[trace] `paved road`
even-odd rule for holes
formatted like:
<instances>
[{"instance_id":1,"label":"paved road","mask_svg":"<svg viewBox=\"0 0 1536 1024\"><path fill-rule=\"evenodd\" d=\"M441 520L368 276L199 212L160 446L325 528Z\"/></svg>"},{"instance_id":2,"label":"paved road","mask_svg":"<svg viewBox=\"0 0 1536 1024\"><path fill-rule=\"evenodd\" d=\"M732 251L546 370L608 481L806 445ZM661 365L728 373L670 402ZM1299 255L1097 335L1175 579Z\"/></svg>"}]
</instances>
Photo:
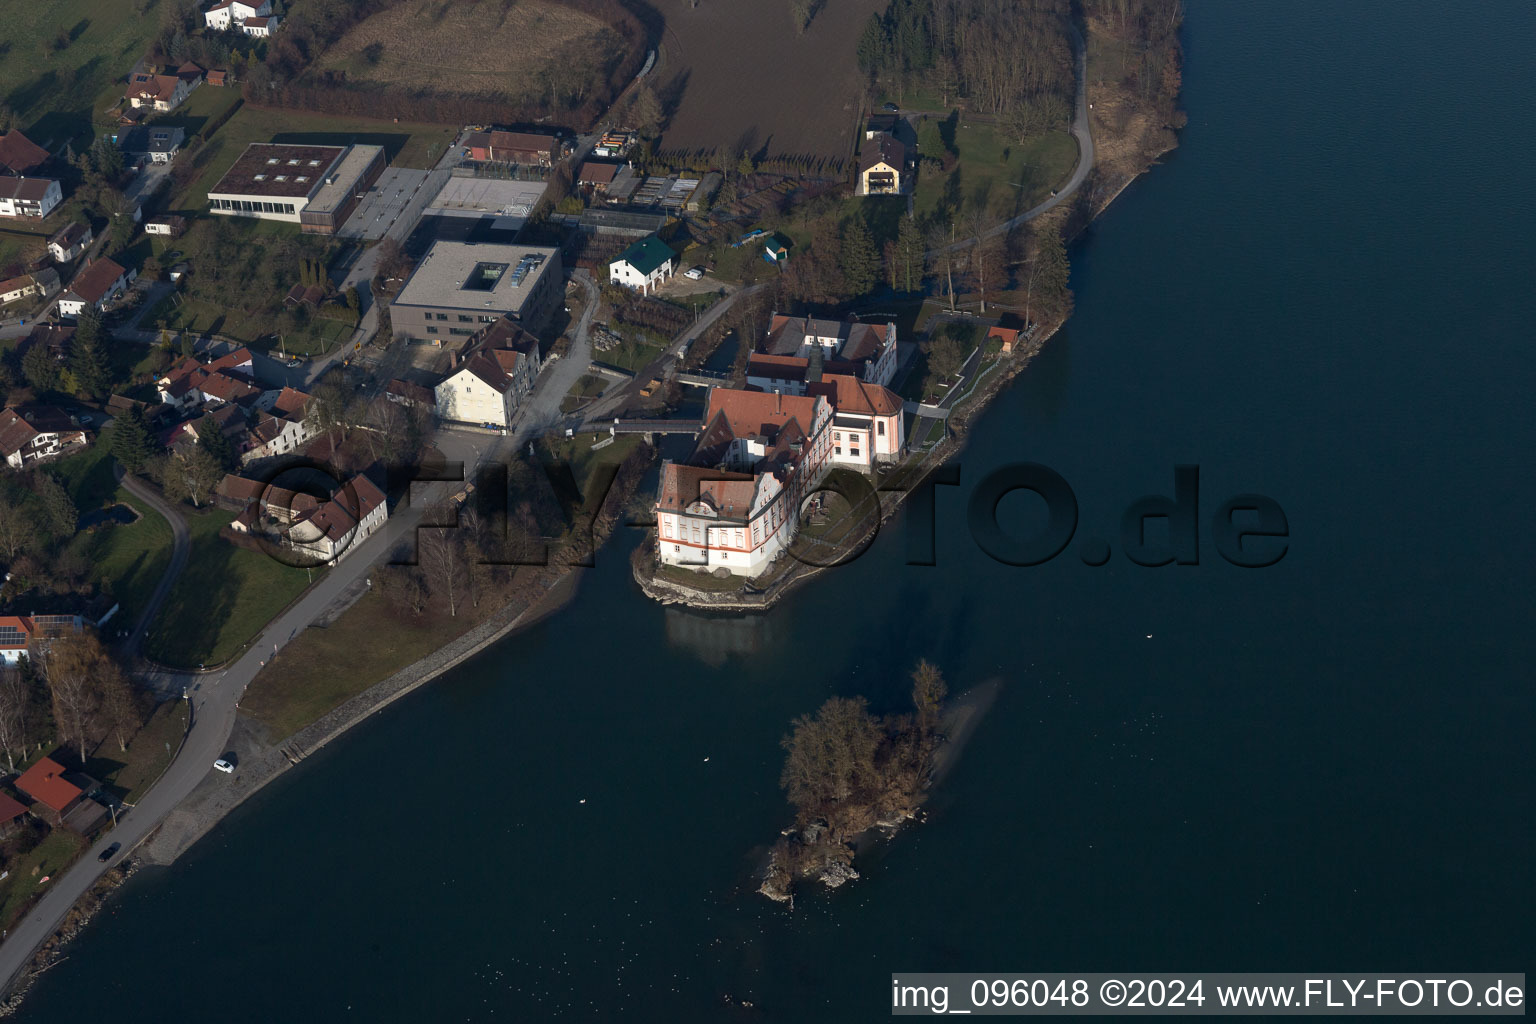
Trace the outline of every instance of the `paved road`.
<instances>
[{"instance_id":1,"label":"paved road","mask_svg":"<svg viewBox=\"0 0 1536 1024\"><path fill-rule=\"evenodd\" d=\"M120 482L127 491L165 518L173 531L173 549L170 562L122 647L124 659L131 659L138 654L147 629L175 581L186 565L189 551L189 531L184 516L174 509L155 491L131 475L124 475Z\"/></svg>"},{"instance_id":2,"label":"paved road","mask_svg":"<svg viewBox=\"0 0 1536 1024\"><path fill-rule=\"evenodd\" d=\"M1070 179L1047 200L986 232L986 237L992 237L1006 233L1056 207L1071 197L1086 179L1094 164L1095 153L1088 115L1088 105L1086 89L1086 43L1075 25L1071 29L1074 50L1077 91L1071 133L1078 143L1078 160ZM973 237L930 251L927 255L969 247L977 240Z\"/></svg>"},{"instance_id":3,"label":"paved road","mask_svg":"<svg viewBox=\"0 0 1536 1024\"><path fill-rule=\"evenodd\" d=\"M71 868L49 885L46 895L0 946L0 986L7 989L39 944L52 934L69 910L111 865L98 862L97 857L112 842L122 843L122 851L111 860L113 864L135 848L210 774L213 760L225 754L238 711L236 702L267 659L321 614L345 589L367 574L402 540L413 534L425 507L446 497L453 485L418 485L411 503L402 502L379 532L362 543L337 566L329 570L309 592L272 623L253 642L244 654L222 671L201 676L197 690L187 692L191 707L191 723L183 746L163 776L138 803Z\"/></svg>"}]
</instances>

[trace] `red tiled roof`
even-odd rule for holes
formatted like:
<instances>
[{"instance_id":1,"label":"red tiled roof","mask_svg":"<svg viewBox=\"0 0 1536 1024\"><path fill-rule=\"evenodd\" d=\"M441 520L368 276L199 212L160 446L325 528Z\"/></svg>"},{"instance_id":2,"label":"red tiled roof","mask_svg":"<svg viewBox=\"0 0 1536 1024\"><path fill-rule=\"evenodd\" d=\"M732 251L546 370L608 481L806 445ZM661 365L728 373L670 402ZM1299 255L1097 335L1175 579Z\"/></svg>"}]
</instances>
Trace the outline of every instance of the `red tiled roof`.
<instances>
[{"instance_id":1,"label":"red tiled roof","mask_svg":"<svg viewBox=\"0 0 1536 1024\"><path fill-rule=\"evenodd\" d=\"M15 175L25 175L42 166L50 158L48 151L29 140L20 130L13 130L0 135L0 166Z\"/></svg>"},{"instance_id":2,"label":"red tiled roof","mask_svg":"<svg viewBox=\"0 0 1536 1024\"><path fill-rule=\"evenodd\" d=\"M51 758L43 757L14 782L15 787L25 795L59 813L80 796L82 791L79 787L65 780L63 776L65 769Z\"/></svg>"},{"instance_id":3,"label":"red tiled roof","mask_svg":"<svg viewBox=\"0 0 1536 1024\"><path fill-rule=\"evenodd\" d=\"M30 275L24 275L10 279L4 281L0 281L0 295L8 294L10 292L34 287L35 283Z\"/></svg>"},{"instance_id":4,"label":"red tiled roof","mask_svg":"<svg viewBox=\"0 0 1536 1024\"><path fill-rule=\"evenodd\" d=\"M790 380L799 380L804 378L808 365L808 360L802 357L765 354L753 354L749 359L747 369L748 376L766 377L771 379Z\"/></svg>"},{"instance_id":5,"label":"red tiled roof","mask_svg":"<svg viewBox=\"0 0 1536 1024\"><path fill-rule=\"evenodd\" d=\"M808 433L814 422L817 398L811 397L791 396L716 387L711 389L704 418L707 425L721 415L734 437L766 436L772 439L787 425L795 422L803 433Z\"/></svg>"},{"instance_id":6,"label":"red tiled roof","mask_svg":"<svg viewBox=\"0 0 1536 1024\"><path fill-rule=\"evenodd\" d=\"M0 616L0 630L8 637L17 632L22 636L19 642L7 639L0 641L0 650L24 650L34 630L33 624L30 618L19 616Z\"/></svg>"},{"instance_id":7,"label":"red tiled roof","mask_svg":"<svg viewBox=\"0 0 1536 1024\"><path fill-rule=\"evenodd\" d=\"M303 420L311 397L306 393L290 387L285 386L276 399L271 410L274 415L293 420Z\"/></svg>"},{"instance_id":8,"label":"red tiled roof","mask_svg":"<svg viewBox=\"0 0 1536 1024\"><path fill-rule=\"evenodd\" d=\"M174 96L182 80L173 75L146 75L141 73L133 76L128 92L129 97L155 101L168 101Z\"/></svg>"},{"instance_id":9,"label":"red tiled roof","mask_svg":"<svg viewBox=\"0 0 1536 1024\"><path fill-rule=\"evenodd\" d=\"M235 474L227 474L218 485L216 493L223 497L232 501L247 502L253 502L259 498L266 489L266 485L259 481L251 480Z\"/></svg>"},{"instance_id":10,"label":"red tiled roof","mask_svg":"<svg viewBox=\"0 0 1536 1024\"><path fill-rule=\"evenodd\" d=\"M808 384L807 389L808 393L825 395L836 411L856 414L885 416L900 413L903 408L902 400L888 388L862 381L855 376L838 374L826 374L820 382Z\"/></svg>"},{"instance_id":11,"label":"red tiled roof","mask_svg":"<svg viewBox=\"0 0 1536 1024\"><path fill-rule=\"evenodd\" d=\"M26 812L26 806L5 793L0 793L0 823L8 823Z\"/></svg>"},{"instance_id":12,"label":"red tiled roof","mask_svg":"<svg viewBox=\"0 0 1536 1024\"><path fill-rule=\"evenodd\" d=\"M102 257L91 261L75 278L70 285L70 291L80 298L91 303L99 302L119 278L125 274L125 269L109 258Z\"/></svg>"},{"instance_id":13,"label":"red tiled roof","mask_svg":"<svg viewBox=\"0 0 1536 1024\"><path fill-rule=\"evenodd\" d=\"M739 509L739 515L748 514L755 485L755 477L751 474L721 471L708 467L692 466L675 463L664 463L657 505L662 509L680 511L699 499L702 490L723 514L738 514L737 512L724 512L726 508ZM745 497L741 492L744 487Z\"/></svg>"}]
</instances>

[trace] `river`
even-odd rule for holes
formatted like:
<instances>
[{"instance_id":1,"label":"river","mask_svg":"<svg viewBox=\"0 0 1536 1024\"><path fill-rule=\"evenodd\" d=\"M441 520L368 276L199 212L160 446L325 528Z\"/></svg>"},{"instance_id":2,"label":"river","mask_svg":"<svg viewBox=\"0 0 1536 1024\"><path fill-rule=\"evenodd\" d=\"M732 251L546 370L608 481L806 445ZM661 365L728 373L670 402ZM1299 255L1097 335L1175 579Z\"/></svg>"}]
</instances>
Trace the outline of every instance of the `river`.
<instances>
[{"instance_id":1,"label":"river","mask_svg":"<svg viewBox=\"0 0 1536 1024\"><path fill-rule=\"evenodd\" d=\"M22 1020L202 1021L871 1020L886 1016L891 971L1520 970L1533 959L1532 641L1533 258L1536 81L1528 73L1536 7L1500 3L1461 13L1437 2L1233 3L1191 5L1182 146L1122 197L1072 250L1078 313L977 424L956 487L938 488L936 566L907 566L902 517L867 552L762 619L716 620L655 606L638 595L625 566L633 531L606 547L570 608L395 705L268 787L171 868L140 872L29 995ZM782 733L831 694L866 694L878 709L900 707L916 659L935 659L957 689L1000 677L1002 695L933 801L931 820L861 860L862 880L833 894L806 889L792 912L747 892L750 867L790 816L777 786ZM982 554L965 527L965 503L986 473L1021 460L1046 464L1070 481L1080 508L1079 540L1047 565L1016 569ZM1200 564L1142 568L1120 551L1119 515L1142 494L1172 494L1175 464L1200 466ZM1269 568L1235 568L1217 553L1209 523L1221 501L1247 491L1274 499L1290 524L1286 557ZM1003 526L1024 532L1041 519L1037 501L1018 493L999 506ZM1107 565L1084 564L1082 537L1113 544Z\"/></svg>"}]
</instances>

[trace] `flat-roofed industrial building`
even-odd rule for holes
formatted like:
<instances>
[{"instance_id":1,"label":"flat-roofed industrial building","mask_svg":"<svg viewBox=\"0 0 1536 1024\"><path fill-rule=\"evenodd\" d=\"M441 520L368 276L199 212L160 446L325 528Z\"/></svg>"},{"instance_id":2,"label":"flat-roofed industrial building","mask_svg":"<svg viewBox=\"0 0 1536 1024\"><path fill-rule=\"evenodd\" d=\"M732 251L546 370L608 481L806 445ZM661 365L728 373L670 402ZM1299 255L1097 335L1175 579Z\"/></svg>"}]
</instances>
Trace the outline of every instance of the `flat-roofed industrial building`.
<instances>
[{"instance_id":1,"label":"flat-roofed industrial building","mask_svg":"<svg viewBox=\"0 0 1536 1024\"><path fill-rule=\"evenodd\" d=\"M306 233L331 234L339 229L386 166L383 147L367 145L331 146L251 143L209 193L210 211L216 214L251 217L295 223Z\"/></svg>"},{"instance_id":2,"label":"flat-roofed industrial building","mask_svg":"<svg viewBox=\"0 0 1536 1024\"><path fill-rule=\"evenodd\" d=\"M417 341L430 341L437 344L471 336L505 315L534 331L561 296L564 284L558 248L439 240L433 244L391 304L391 325L396 334Z\"/></svg>"}]
</instances>

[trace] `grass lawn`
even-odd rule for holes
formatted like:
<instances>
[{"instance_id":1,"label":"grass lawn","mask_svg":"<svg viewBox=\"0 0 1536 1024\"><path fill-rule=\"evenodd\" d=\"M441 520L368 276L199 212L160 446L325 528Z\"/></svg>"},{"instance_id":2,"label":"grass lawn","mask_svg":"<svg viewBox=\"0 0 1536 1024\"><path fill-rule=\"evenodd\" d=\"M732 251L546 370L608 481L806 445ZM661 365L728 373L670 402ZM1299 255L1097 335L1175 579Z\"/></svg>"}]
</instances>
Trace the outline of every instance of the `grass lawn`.
<instances>
[{"instance_id":1,"label":"grass lawn","mask_svg":"<svg viewBox=\"0 0 1536 1024\"><path fill-rule=\"evenodd\" d=\"M363 691L434 652L501 609L492 602L463 607L455 619L411 619L397 614L379 588L372 589L328 627L306 629L260 672L241 699L241 710L269 728L275 741L286 738ZM615 443L595 452L591 450L592 434L583 434L571 439L539 439L540 458L569 463L577 487L585 494L592 472L600 466L620 463L642 440L636 435L621 435ZM528 568L518 572L537 572L541 570Z\"/></svg>"},{"instance_id":2,"label":"grass lawn","mask_svg":"<svg viewBox=\"0 0 1536 1024\"><path fill-rule=\"evenodd\" d=\"M394 613L386 596L372 589L330 627L306 629L260 672L241 699L241 710L269 727L275 740L288 737L362 691L428 655L478 623L493 609L466 607L447 630L439 619L408 619Z\"/></svg>"},{"instance_id":3,"label":"grass lawn","mask_svg":"<svg viewBox=\"0 0 1536 1024\"><path fill-rule=\"evenodd\" d=\"M187 728L187 703L179 699L165 701L155 708L147 722L129 739L127 751L119 751L115 736L110 735L100 744L86 764L85 772L100 781L121 800L132 804L156 782L178 750Z\"/></svg>"},{"instance_id":4,"label":"grass lawn","mask_svg":"<svg viewBox=\"0 0 1536 1024\"><path fill-rule=\"evenodd\" d=\"M237 547L219 537L219 530L234 520L231 513L213 510L188 515L192 544L187 566L170 591L145 640L145 654L170 667L190 668L221 663L231 658L275 616L309 585L308 571L278 562L259 551Z\"/></svg>"},{"instance_id":5,"label":"grass lawn","mask_svg":"<svg viewBox=\"0 0 1536 1024\"><path fill-rule=\"evenodd\" d=\"M635 340L627 340L619 346L604 352L594 353L594 361L635 372L661 354L666 346Z\"/></svg>"},{"instance_id":6,"label":"grass lawn","mask_svg":"<svg viewBox=\"0 0 1536 1024\"><path fill-rule=\"evenodd\" d=\"M42 878L55 878L78 857L85 845L83 838L63 828L55 828L35 847L5 867L11 875L0 883L0 925L7 927L18 918L40 888Z\"/></svg>"},{"instance_id":7,"label":"grass lawn","mask_svg":"<svg viewBox=\"0 0 1536 1024\"><path fill-rule=\"evenodd\" d=\"M131 524L105 524L78 533L69 541L69 550L82 556L91 566L92 576L121 604L121 609L108 628L108 632L132 627L168 566L173 546L171 526L160 515L130 496L125 490L118 490L116 498L139 512L142 518Z\"/></svg>"},{"instance_id":8,"label":"grass lawn","mask_svg":"<svg viewBox=\"0 0 1536 1024\"><path fill-rule=\"evenodd\" d=\"M90 144L95 133L93 122L121 97L126 75L141 56L160 23L157 10L147 15L136 13L131 3L109 3L98 0L51 0L45 4L12 0L4 5L4 28L0 54L0 100L15 113L28 138L54 152L70 141L78 153ZM62 31L67 42L62 50L52 48Z\"/></svg>"},{"instance_id":9,"label":"grass lawn","mask_svg":"<svg viewBox=\"0 0 1536 1024\"><path fill-rule=\"evenodd\" d=\"M669 565L657 566L656 576L698 590L716 592L729 592L741 590L746 581L744 577L734 575L723 579L714 576L712 572L701 573L691 568Z\"/></svg>"},{"instance_id":10,"label":"grass lawn","mask_svg":"<svg viewBox=\"0 0 1536 1024\"><path fill-rule=\"evenodd\" d=\"M209 86L205 84L193 90L186 101L172 113L157 116L153 121L154 125L177 126L184 128L189 139L202 130L205 125L221 116L241 98L240 88Z\"/></svg>"},{"instance_id":11,"label":"grass lawn","mask_svg":"<svg viewBox=\"0 0 1536 1024\"><path fill-rule=\"evenodd\" d=\"M248 315L199 299L175 293L146 314L143 325L146 329L157 329L162 323L170 331L184 330L190 333L216 333L257 349L278 347L270 341L277 322L274 316ZM284 333L282 350L292 355L324 354L350 338L354 329L350 323L313 315L300 333Z\"/></svg>"},{"instance_id":12,"label":"grass lawn","mask_svg":"<svg viewBox=\"0 0 1536 1024\"><path fill-rule=\"evenodd\" d=\"M5 272L7 268L14 267L18 270L22 269L22 265L25 261L25 254L40 241L47 241L39 236L0 230L0 272ZM22 304L18 303L5 307L5 316L13 315L12 309Z\"/></svg>"},{"instance_id":13,"label":"grass lawn","mask_svg":"<svg viewBox=\"0 0 1536 1024\"><path fill-rule=\"evenodd\" d=\"M954 131L954 145L960 161L948 175L937 167L925 166L920 170L913 199L915 213L920 216L933 212L943 202L963 201L967 206L983 198L1009 217L1039 203L1070 176L1077 159L1076 141L1066 132L1051 132L1020 143L1010 141L992 124L968 124L962 119ZM919 127L919 152L926 157L941 157L945 149L938 124L932 117Z\"/></svg>"},{"instance_id":14,"label":"grass lawn","mask_svg":"<svg viewBox=\"0 0 1536 1024\"><path fill-rule=\"evenodd\" d=\"M431 167L457 135L452 126L323 115L299 111L259 108L247 103L218 130L197 155L201 174L172 204L177 210L206 210L208 191L253 141L319 145L371 144L383 146L391 163L411 167Z\"/></svg>"}]
</instances>

